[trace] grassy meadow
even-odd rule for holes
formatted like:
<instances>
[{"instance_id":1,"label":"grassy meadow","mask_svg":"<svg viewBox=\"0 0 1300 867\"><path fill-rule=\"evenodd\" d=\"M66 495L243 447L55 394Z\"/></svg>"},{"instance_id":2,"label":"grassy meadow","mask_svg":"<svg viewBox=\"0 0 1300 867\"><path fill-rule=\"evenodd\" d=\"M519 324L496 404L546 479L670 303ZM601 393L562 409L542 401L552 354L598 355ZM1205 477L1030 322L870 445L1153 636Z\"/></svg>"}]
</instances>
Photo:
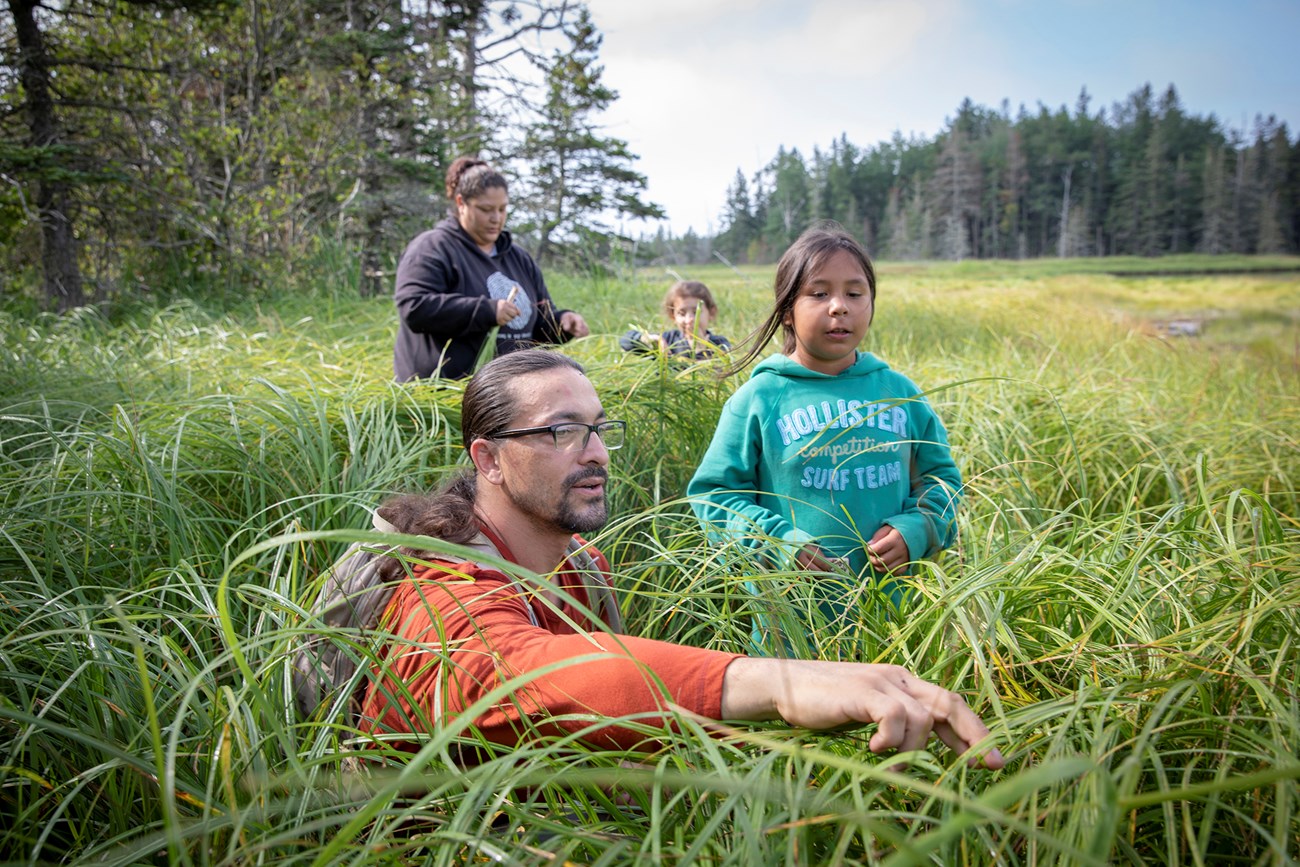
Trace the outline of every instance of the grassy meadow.
<instances>
[{"instance_id":1,"label":"grassy meadow","mask_svg":"<svg viewBox=\"0 0 1300 867\"><path fill-rule=\"evenodd\" d=\"M671 731L645 724L647 750L625 755L543 737L470 766L455 757L476 735L465 720L448 720L414 755L378 745L359 755L338 715L299 719L288 694L288 663L322 572L352 540L373 539L366 510L391 492L429 487L460 460L457 386L395 386L391 380L392 303L330 286L268 294L221 308L190 302L51 318L0 310L0 861L17 863L318 864L1296 864L1300 851L1300 273L1200 274L1205 268L1300 268L1300 261L1180 259L881 264L875 326L864 345L916 380L939 410L968 483L958 546L917 574L914 609L894 619L864 601L857 632L818 622L796 653L901 663L962 693L987 721L1009 765L1000 772L969 768L935 741L902 772L864 747L871 729L815 734L773 723L706 734L700 721L682 718ZM614 521L595 540L612 560L630 632L704 646L743 650L757 605L776 619L808 617L803 584L734 549L707 543L680 497L726 397L740 381L620 353L616 337L631 325L660 330L659 298L673 279L663 268L615 278L551 278L556 300L585 313L594 335L565 349L586 364L611 417L629 420L629 441L611 465ZM738 342L768 310L773 268L676 268L711 285L723 308L715 329ZM1197 336L1166 337L1159 323L1192 318Z\"/></svg>"}]
</instances>

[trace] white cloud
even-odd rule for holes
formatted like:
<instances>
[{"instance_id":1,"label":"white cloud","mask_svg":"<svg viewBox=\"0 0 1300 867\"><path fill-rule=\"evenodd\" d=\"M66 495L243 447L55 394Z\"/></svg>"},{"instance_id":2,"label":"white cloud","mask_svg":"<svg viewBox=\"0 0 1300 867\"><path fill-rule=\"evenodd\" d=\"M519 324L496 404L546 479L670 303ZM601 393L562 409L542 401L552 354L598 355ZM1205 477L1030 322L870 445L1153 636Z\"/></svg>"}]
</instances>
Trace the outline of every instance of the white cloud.
<instances>
[{"instance_id":1,"label":"white cloud","mask_svg":"<svg viewBox=\"0 0 1300 867\"><path fill-rule=\"evenodd\" d=\"M601 32L620 34L625 31L643 34L649 31L664 31L691 32L720 20L733 20L771 3L764 0L656 0L652 2L634 2L630 0L589 0L588 5Z\"/></svg>"},{"instance_id":2,"label":"white cloud","mask_svg":"<svg viewBox=\"0 0 1300 867\"><path fill-rule=\"evenodd\" d=\"M627 139L642 158L639 168L650 177L649 197L667 207L674 231L715 229L726 190L738 167L748 176L771 159L779 146L796 147L807 153L848 131L857 144L872 144L888 137L899 126L891 102L918 60L947 41L946 34L962 16L958 0L911 2L907 0L836 0L814 4L752 0L671 0L665 5L635 4L617 0L591 0L593 18L604 34L605 81L620 92L620 100L608 115L611 133ZM922 111L927 126L938 126L932 108Z\"/></svg>"}]
</instances>

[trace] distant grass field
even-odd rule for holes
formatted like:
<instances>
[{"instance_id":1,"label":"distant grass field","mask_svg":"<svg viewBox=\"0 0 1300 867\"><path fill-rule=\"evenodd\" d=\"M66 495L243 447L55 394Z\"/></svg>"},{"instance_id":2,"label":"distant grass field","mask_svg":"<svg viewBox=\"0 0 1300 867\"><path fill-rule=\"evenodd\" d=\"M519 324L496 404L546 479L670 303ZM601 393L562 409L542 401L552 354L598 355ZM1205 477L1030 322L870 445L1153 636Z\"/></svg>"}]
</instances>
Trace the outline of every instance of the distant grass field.
<instances>
[{"instance_id":1,"label":"distant grass field","mask_svg":"<svg viewBox=\"0 0 1300 867\"><path fill-rule=\"evenodd\" d=\"M1300 277L1300 259L1179 259L881 264L876 322L864 345L919 382L941 414L968 482L958 547L918 575L916 609L894 620L864 603L855 634L818 622L798 653L900 662L961 692L984 715L1009 763L1000 773L968 769L942 748L898 774L864 748L867 731L815 735L772 724L711 736L687 718L674 730L647 729L660 746L628 756L545 739L471 767L456 766L450 748L475 736L463 721L448 721L417 756L374 750L368 774L350 772L347 731L334 718L298 719L287 700L287 662L320 573L368 524L365 510L390 492L430 486L459 461L458 387L395 386L391 379L392 303L320 287L217 310L198 302L54 319L0 311L0 861L25 863L604 864L1290 864L1300 856ZM743 650L756 605L774 617L803 618L803 584L735 550L708 544L679 498L726 397L739 382L620 353L616 337L628 327L663 328L657 303L674 276L656 267L624 280L551 277L556 300L585 314L594 335L565 349L586 364L611 416L630 421L629 445L615 455L614 520L596 541L611 556L631 632L712 647ZM670 267L711 286L724 309L715 329L740 342L770 305L772 268ZM1175 319L1199 322L1195 336L1167 336L1161 325Z\"/></svg>"}]
</instances>

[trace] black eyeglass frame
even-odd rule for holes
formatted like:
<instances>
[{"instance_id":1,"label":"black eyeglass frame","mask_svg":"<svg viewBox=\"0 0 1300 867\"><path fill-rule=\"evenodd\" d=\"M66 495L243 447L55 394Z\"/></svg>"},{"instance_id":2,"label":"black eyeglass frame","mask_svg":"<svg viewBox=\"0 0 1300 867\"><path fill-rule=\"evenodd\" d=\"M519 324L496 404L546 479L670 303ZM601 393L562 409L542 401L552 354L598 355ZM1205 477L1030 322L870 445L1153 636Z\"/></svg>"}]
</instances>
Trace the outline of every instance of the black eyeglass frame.
<instances>
[{"instance_id":1,"label":"black eyeglass frame","mask_svg":"<svg viewBox=\"0 0 1300 867\"><path fill-rule=\"evenodd\" d=\"M619 420L608 420L594 425L580 422L562 422L544 426L500 431L486 436L487 439L511 438L544 433L550 433L556 450L567 451L581 451L587 448L593 433L600 437L602 443L609 452L622 447L623 441L610 447L602 431L617 429L626 434L627 422ZM588 429L579 447L571 449L563 449L558 441L559 432L556 428L575 428L582 427Z\"/></svg>"}]
</instances>

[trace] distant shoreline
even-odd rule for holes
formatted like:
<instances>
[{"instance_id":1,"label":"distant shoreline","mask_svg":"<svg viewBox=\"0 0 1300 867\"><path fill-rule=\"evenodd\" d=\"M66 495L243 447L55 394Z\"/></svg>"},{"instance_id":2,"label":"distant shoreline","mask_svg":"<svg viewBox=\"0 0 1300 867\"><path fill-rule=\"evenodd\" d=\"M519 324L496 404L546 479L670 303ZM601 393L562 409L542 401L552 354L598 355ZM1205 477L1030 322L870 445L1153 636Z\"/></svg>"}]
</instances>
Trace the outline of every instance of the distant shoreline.
<instances>
[{"instance_id":1,"label":"distant shoreline","mask_svg":"<svg viewBox=\"0 0 1300 867\"><path fill-rule=\"evenodd\" d=\"M1185 276L1245 275L1256 274L1287 274L1300 273L1300 267L1261 267L1259 268L1224 268L1190 269L1124 270L1109 270L1101 272L1110 276L1125 278L1132 277Z\"/></svg>"}]
</instances>

